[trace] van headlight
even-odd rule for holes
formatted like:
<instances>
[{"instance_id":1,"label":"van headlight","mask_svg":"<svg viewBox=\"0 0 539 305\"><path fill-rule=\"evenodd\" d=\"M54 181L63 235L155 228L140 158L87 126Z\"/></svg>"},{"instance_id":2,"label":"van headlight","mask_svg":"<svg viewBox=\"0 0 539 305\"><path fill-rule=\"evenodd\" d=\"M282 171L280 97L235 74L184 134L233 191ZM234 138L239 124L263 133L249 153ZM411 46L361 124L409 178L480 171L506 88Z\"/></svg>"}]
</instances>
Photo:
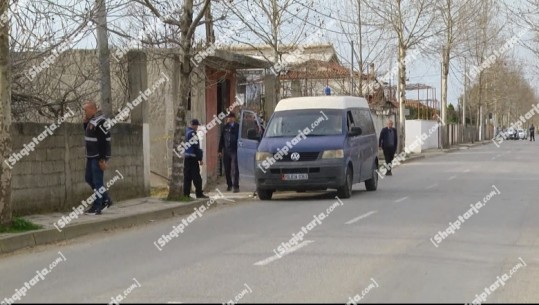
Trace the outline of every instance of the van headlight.
<instances>
[{"instance_id":1,"label":"van headlight","mask_svg":"<svg viewBox=\"0 0 539 305\"><path fill-rule=\"evenodd\" d=\"M263 161L272 157L272 154L268 152L256 152L256 161Z\"/></svg>"},{"instance_id":2,"label":"van headlight","mask_svg":"<svg viewBox=\"0 0 539 305\"><path fill-rule=\"evenodd\" d=\"M344 158L344 153L343 149L338 149L340 150L327 150L323 152L322 159L329 159L340 158Z\"/></svg>"}]
</instances>

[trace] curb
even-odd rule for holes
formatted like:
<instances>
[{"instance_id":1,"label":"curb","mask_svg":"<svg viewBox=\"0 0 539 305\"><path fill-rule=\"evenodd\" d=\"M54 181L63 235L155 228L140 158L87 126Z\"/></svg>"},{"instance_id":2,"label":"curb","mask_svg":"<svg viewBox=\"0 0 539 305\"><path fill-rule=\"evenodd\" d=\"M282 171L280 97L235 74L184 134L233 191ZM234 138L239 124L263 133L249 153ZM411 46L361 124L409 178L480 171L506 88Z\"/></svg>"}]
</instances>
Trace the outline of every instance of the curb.
<instances>
[{"instance_id":1,"label":"curb","mask_svg":"<svg viewBox=\"0 0 539 305\"><path fill-rule=\"evenodd\" d=\"M160 210L148 211L137 214L122 216L117 218L97 220L95 221L67 226L63 228L61 232L54 228L26 232L0 238L0 255L31 247L65 241L82 236L114 229L127 228L142 224L146 224L151 220L167 219L176 216L190 214L197 208L201 206L207 200L195 200L194 202L184 205L164 208ZM214 204L206 208L210 209L218 205Z\"/></svg>"}]
</instances>

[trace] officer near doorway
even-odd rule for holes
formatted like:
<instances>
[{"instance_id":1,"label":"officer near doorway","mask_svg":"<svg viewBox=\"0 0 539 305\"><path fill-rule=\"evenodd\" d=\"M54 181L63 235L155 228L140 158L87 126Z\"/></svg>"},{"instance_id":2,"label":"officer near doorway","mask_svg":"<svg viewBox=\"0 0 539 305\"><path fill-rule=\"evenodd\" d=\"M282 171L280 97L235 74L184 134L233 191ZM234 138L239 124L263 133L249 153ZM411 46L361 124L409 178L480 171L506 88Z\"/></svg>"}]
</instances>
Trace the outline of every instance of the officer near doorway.
<instances>
[{"instance_id":1,"label":"officer near doorway","mask_svg":"<svg viewBox=\"0 0 539 305\"><path fill-rule=\"evenodd\" d=\"M236 121L235 113L231 112L227 115L227 120L220 137L218 153L219 153L219 157L223 157L227 187L227 191L233 190L234 194L239 192L239 170L237 154L237 150L239 135L239 125Z\"/></svg>"}]
</instances>

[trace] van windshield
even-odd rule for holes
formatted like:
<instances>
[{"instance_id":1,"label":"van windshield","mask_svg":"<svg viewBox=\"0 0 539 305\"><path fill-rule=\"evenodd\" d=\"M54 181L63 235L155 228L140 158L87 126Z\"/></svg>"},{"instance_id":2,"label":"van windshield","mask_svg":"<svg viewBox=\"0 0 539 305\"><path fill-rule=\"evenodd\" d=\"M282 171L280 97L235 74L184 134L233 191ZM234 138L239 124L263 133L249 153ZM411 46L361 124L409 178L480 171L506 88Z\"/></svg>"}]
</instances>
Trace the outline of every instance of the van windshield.
<instances>
[{"instance_id":1,"label":"van windshield","mask_svg":"<svg viewBox=\"0 0 539 305\"><path fill-rule=\"evenodd\" d=\"M301 129L305 134L306 128L309 131L308 136L316 136L339 135L343 134L342 114L342 110L330 109L307 109L305 110L300 110L280 111L275 113L266 131L265 137L294 137L298 135Z\"/></svg>"}]
</instances>

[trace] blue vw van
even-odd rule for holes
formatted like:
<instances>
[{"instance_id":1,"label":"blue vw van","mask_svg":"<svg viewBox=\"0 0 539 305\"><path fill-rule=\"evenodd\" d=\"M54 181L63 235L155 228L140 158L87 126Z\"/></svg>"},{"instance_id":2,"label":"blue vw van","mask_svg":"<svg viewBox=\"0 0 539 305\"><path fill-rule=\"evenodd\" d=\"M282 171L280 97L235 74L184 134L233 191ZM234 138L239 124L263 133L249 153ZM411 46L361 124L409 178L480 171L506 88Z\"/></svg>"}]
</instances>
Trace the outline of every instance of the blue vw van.
<instances>
[{"instance_id":1,"label":"blue vw van","mask_svg":"<svg viewBox=\"0 0 539 305\"><path fill-rule=\"evenodd\" d=\"M317 96L315 97L301 97L284 99L279 102L262 135L262 128L255 113L251 111L242 111L240 123L240 138L238 142L238 156L240 171L243 177L250 177L255 180L258 195L261 200L270 200L275 191L300 191L336 189L340 198L351 198L353 184L365 182L366 190L373 191L377 189L378 150L377 137L368 104L364 98L347 96Z\"/></svg>"}]
</instances>

